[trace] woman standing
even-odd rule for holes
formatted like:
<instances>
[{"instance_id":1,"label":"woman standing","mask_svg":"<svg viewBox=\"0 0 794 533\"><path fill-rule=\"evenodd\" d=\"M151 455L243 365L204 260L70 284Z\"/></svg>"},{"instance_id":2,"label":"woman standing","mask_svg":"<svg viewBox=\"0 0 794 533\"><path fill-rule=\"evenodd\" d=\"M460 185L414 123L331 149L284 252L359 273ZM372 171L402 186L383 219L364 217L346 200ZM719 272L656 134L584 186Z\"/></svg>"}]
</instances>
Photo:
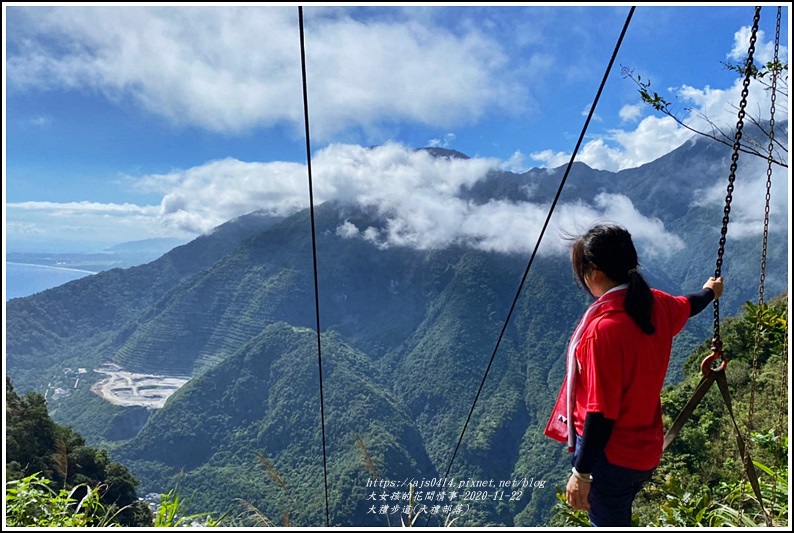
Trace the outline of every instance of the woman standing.
<instances>
[{"instance_id":1,"label":"woman standing","mask_svg":"<svg viewBox=\"0 0 794 533\"><path fill-rule=\"evenodd\" d=\"M631 508L636 495L661 461L664 438L660 397L670 358L673 339L684 327L688 319L703 310L712 300L721 296L723 288L722 278L709 278L701 291L683 296L674 296L649 287L638 270L638 257L629 231L617 225L597 225L573 242L571 253L572 268L578 284L586 289L596 300L584 314L569 343L567 359L567 374L545 432L547 436L568 444L573 467L566 489L568 503L575 509L587 511L592 525L602 527L631 526Z\"/></svg>"}]
</instances>

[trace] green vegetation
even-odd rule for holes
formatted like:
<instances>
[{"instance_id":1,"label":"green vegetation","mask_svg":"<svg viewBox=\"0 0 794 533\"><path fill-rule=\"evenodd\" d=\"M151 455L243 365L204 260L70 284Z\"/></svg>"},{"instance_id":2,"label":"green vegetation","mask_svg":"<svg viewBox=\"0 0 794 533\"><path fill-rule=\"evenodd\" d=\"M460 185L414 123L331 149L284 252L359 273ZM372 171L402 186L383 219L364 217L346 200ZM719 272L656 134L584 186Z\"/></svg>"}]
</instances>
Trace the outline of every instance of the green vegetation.
<instances>
[{"instance_id":1,"label":"green vegetation","mask_svg":"<svg viewBox=\"0 0 794 533\"><path fill-rule=\"evenodd\" d=\"M5 523L6 527L24 527L28 526L43 527L110 527L119 525L116 518L119 511L112 512L114 508L104 505L101 496L101 487L94 487L84 484L78 485L69 490L63 488L58 491L53 490L50 486L52 482L45 478L41 478L37 472L21 479L6 482L6 508Z\"/></svg>"},{"instance_id":2,"label":"green vegetation","mask_svg":"<svg viewBox=\"0 0 794 533\"><path fill-rule=\"evenodd\" d=\"M115 450L121 459L147 478L149 492L178 483L193 495L188 512L232 513L246 502L267 517L281 517L288 510L291 525L314 525L324 522L324 497L315 334L311 331L281 323L270 326L248 346L179 390L164 408L154 413L138 436ZM366 476L355 442L355 434L366 440L373 460L382 466L381 475L401 479L433 471L407 414L376 376L372 362L362 354L342 343L336 335L325 336L326 421L328 445L329 487L334 523L349 523L353 517L366 518ZM273 483L273 471L278 471L281 483Z\"/></svg>"},{"instance_id":3,"label":"green vegetation","mask_svg":"<svg viewBox=\"0 0 794 533\"><path fill-rule=\"evenodd\" d=\"M157 510L154 516L153 527L182 527L194 525L205 527L216 527L222 525L225 517L215 518L209 513L196 513L187 515L183 514L184 510L188 503L183 499L178 488L170 490L167 494L161 494L157 506Z\"/></svg>"},{"instance_id":4,"label":"green vegetation","mask_svg":"<svg viewBox=\"0 0 794 533\"><path fill-rule=\"evenodd\" d=\"M19 397L7 376L6 381L6 482L7 502L15 504L14 519L20 522L55 525L60 521L73 521L76 526L82 521L86 523L106 522L129 526L146 526L152 523L151 513L147 505L138 500L136 489L138 482L121 463L110 461L106 451L86 446L84 438L69 428L56 423L50 418L44 398L39 393L29 392Z\"/></svg>"},{"instance_id":5,"label":"green vegetation","mask_svg":"<svg viewBox=\"0 0 794 533\"><path fill-rule=\"evenodd\" d=\"M64 369L82 367L94 368L107 360L107 354L118 347L132 332L135 323L149 308L163 305L161 300L181 283L208 268L227 255L243 241L272 224L273 218L255 212L220 226L210 234L199 237L187 245L177 247L157 260L147 264L125 269L116 268L68 283L29 297L14 299L6 303L6 364L15 384L21 391L36 390L44 394L50 381L61 379Z\"/></svg>"},{"instance_id":6,"label":"green vegetation","mask_svg":"<svg viewBox=\"0 0 794 533\"><path fill-rule=\"evenodd\" d=\"M139 482L138 492L162 494L178 484L192 497L180 500L185 515L207 512L253 526L269 523L312 526L326 523L314 293L307 210L275 223L260 224L248 217L239 218L145 266L109 271L7 304L7 371L19 391L37 391L48 401L28 406L83 434L85 443L69 442L61 457L73 457L87 442L108 452L94 463L122 462ZM464 242L438 251L378 246L362 238L344 238L336 232L344 223L389 232L388 215L347 205L327 203L317 207L317 239L329 500L332 525L380 526L399 523L399 514L372 513L372 471L362 464L362 444L381 480L431 479L444 476L470 411L471 416L448 476L457 480L531 480L544 483L522 491L519 498L476 502L465 515L453 518L457 526L535 526L548 524L555 501L554 485L564 482L568 453L541 433L563 378L565 343L589 300L574 284L567 258L544 252L534 264L503 337L499 337L528 256L479 250ZM668 249L646 254L643 272L654 287L678 294L697 289L709 275L722 211L680 200L717 178L728 153L720 145L692 142L650 164L616 174L573 165L564 203L590 202L600 193L624 195L646 217L659 220L674 238ZM113 362L132 372L189 375L192 379L160 409L112 406L90 391L98 364ZM551 200L563 169L537 169L521 175L497 171L461 193L474 204ZM724 267L730 276L720 305L725 316L735 312L755 291L757 242L750 238L731 240ZM710 334L709 312L693 318L675 342L669 383L682 382L685 359ZM787 231L772 231L769 242L767 289L771 294L787 286ZM18 479L39 470L60 488L63 482L47 452L17 462ZM705 430L718 424L710 412L698 421L698 432L680 436L694 448L712 438ZM731 356L731 380L747 379L752 368ZM671 395L666 408L675 413L692 387ZM771 371L773 356L762 355L761 377ZM284 484L275 481L259 457L266 457ZM69 460L64 464L70 477L79 463ZM447 519L437 514L431 525L441 525ZM489 367L497 338L502 340ZM107 479L96 473L92 483Z\"/></svg>"},{"instance_id":7,"label":"green vegetation","mask_svg":"<svg viewBox=\"0 0 794 533\"><path fill-rule=\"evenodd\" d=\"M210 527L221 525L225 517L215 518L209 513L185 513L191 501L183 499L179 487L160 495L154 515L146 503L138 499L136 489L138 482L122 464L108 461L107 451L87 447L82 437L69 428L53 422L47 413L46 402L41 395L31 392L19 397L7 376L6 410L7 416L6 439L7 452L6 477L6 526L26 526L49 527L105 527L122 526L145 527L177 527L195 524Z\"/></svg>"},{"instance_id":8,"label":"green vegetation","mask_svg":"<svg viewBox=\"0 0 794 533\"><path fill-rule=\"evenodd\" d=\"M87 484L80 484L69 490L63 488L56 492L51 486L52 481L35 473L24 478L6 482L6 527L115 527L124 525L118 519L120 513L128 507L118 509L116 505L109 505L102 499L107 486L101 485L94 487ZM166 494L161 494L152 522L141 524L130 524L134 526L177 527L191 526L215 527L223 524L224 517L215 520L209 513L183 514L185 503L177 489L173 489Z\"/></svg>"},{"instance_id":9,"label":"green vegetation","mask_svg":"<svg viewBox=\"0 0 794 533\"><path fill-rule=\"evenodd\" d=\"M641 525L685 527L758 527L767 525L764 514L746 477L727 410L715 383L677 438L670 444L652 480L639 494L634 506L634 520ZM783 295L760 307L748 301L739 316L723 320L721 334L729 362L726 368L734 412L759 478L764 507L775 527L788 527L788 440L786 436L787 421L788 345L787 295ZM684 382L666 388L662 396L667 428L692 394L700 378L700 361L710 350L710 341L693 352L685 365ZM551 525L565 526L590 525L585 513L573 511L566 502L559 486Z\"/></svg>"}]
</instances>

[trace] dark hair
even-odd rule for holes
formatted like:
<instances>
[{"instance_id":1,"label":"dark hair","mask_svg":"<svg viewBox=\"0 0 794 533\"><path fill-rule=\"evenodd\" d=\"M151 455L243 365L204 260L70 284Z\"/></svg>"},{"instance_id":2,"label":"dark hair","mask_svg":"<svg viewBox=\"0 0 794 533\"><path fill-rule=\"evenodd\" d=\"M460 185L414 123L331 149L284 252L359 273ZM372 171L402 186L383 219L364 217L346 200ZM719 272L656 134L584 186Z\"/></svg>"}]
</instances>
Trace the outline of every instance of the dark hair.
<instances>
[{"instance_id":1,"label":"dark hair","mask_svg":"<svg viewBox=\"0 0 794 533\"><path fill-rule=\"evenodd\" d=\"M624 227L612 224L600 224L594 226L583 235L574 240L571 250L571 263L577 283L586 289L585 276L593 265L618 284L627 283L628 287L624 303L626 311L640 328L647 334L651 334L656 330L651 321L653 298L650 288L638 271L638 257L630 234Z\"/></svg>"}]
</instances>

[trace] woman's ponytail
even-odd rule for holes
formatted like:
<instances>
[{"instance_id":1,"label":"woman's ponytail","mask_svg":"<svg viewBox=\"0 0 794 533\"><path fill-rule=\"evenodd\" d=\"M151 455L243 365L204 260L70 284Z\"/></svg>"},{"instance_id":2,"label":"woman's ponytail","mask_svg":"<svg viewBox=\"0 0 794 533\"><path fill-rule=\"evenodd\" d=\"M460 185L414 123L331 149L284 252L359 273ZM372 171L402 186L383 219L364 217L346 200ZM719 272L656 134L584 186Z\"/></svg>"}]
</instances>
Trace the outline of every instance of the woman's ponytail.
<instances>
[{"instance_id":1,"label":"woman's ponytail","mask_svg":"<svg viewBox=\"0 0 794 533\"><path fill-rule=\"evenodd\" d=\"M655 333L655 326L652 324L651 317L653 302L653 296L650 288L644 279L634 267L628 271L628 287L624 303L625 308L627 312L639 327L648 335Z\"/></svg>"}]
</instances>

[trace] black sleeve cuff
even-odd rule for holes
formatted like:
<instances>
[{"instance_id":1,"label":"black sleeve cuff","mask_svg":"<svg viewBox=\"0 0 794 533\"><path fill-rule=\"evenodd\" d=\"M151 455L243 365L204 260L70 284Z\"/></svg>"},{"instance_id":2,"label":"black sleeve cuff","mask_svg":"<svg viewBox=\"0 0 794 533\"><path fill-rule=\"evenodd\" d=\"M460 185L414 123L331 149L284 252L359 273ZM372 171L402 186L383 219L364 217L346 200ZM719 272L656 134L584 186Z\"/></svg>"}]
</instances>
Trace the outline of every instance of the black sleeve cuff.
<instances>
[{"instance_id":1,"label":"black sleeve cuff","mask_svg":"<svg viewBox=\"0 0 794 533\"><path fill-rule=\"evenodd\" d=\"M603 456L604 449L609 439L614 424L614 420L605 418L602 413L597 413L591 412L586 415L583 434L579 452L574 462L574 466L579 473L586 474L592 473L594 465L599 458Z\"/></svg>"}]
</instances>

